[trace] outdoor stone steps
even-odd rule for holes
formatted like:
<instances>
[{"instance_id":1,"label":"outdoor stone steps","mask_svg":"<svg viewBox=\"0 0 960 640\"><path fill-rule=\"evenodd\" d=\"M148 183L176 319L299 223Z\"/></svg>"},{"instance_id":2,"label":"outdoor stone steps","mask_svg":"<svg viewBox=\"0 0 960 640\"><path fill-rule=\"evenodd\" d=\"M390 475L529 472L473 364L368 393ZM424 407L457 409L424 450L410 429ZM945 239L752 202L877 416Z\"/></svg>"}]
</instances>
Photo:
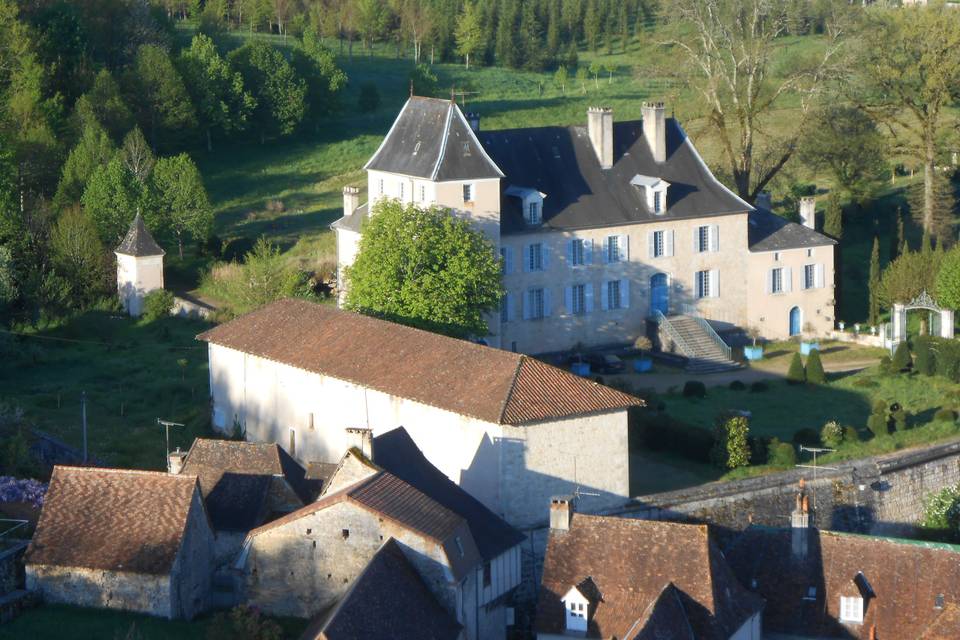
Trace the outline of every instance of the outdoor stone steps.
<instances>
[{"instance_id":1,"label":"outdoor stone steps","mask_svg":"<svg viewBox=\"0 0 960 640\"><path fill-rule=\"evenodd\" d=\"M704 374L720 372L738 368L739 364L727 358L723 350L693 317L678 315L666 319L683 340L685 347L691 352L682 354L688 358L686 370L692 373Z\"/></svg>"}]
</instances>

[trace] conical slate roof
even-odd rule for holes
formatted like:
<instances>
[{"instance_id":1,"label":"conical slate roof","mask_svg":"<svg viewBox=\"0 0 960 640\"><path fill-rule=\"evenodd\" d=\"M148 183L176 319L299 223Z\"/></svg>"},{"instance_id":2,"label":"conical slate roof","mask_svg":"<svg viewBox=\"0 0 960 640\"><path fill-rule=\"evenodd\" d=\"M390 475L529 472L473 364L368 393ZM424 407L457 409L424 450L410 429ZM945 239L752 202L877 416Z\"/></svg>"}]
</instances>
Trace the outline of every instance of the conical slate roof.
<instances>
[{"instance_id":1,"label":"conical slate roof","mask_svg":"<svg viewBox=\"0 0 960 640\"><path fill-rule=\"evenodd\" d=\"M141 215L138 213L132 223L125 237L115 251L116 253L138 257L165 255L164 251L156 242L146 227Z\"/></svg>"}]
</instances>

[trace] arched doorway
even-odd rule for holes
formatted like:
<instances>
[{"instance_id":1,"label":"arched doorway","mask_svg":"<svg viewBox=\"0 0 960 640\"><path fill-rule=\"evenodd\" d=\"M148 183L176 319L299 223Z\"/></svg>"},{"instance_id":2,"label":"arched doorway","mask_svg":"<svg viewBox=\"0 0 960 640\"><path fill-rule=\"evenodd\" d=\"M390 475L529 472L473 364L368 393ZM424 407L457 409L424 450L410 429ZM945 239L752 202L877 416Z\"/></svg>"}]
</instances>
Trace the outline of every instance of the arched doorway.
<instances>
[{"instance_id":1,"label":"arched doorway","mask_svg":"<svg viewBox=\"0 0 960 640\"><path fill-rule=\"evenodd\" d=\"M789 310L789 336L795 336L800 335L802 327L802 314L801 309L797 306L795 306Z\"/></svg>"},{"instance_id":2,"label":"arched doorway","mask_svg":"<svg viewBox=\"0 0 960 640\"><path fill-rule=\"evenodd\" d=\"M669 293L668 278L666 274L662 273L656 273L650 279L650 314L654 316L658 310L664 315L668 315L669 311Z\"/></svg>"}]
</instances>

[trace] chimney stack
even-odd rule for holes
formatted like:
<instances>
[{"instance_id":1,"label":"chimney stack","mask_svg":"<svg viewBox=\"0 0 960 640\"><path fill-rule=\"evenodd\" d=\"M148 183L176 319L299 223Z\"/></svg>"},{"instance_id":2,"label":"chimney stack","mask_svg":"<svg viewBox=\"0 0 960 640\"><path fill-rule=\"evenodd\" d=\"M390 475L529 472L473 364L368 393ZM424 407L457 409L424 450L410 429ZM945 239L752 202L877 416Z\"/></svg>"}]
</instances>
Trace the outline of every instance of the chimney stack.
<instances>
[{"instance_id":1,"label":"chimney stack","mask_svg":"<svg viewBox=\"0 0 960 640\"><path fill-rule=\"evenodd\" d=\"M769 191L762 191L757 194L755 201L755 208L768 211L772 211L772 197Z\"/></svg>"},{"instance_id":2,"label":"chimney stack","mask_svg":"<svg viewBox=\"0 0 960 640\"><path fill-rule=\"evenodd\" d=\"M808 554L809 546L810 514L808 497L805 492L803 479L801 479L799 491L796 496L796 505L794 510L791 515L792 549L792 553L795 559L801 561L805 560Z\"/></svg>"},{"instance_id":3,"label":"chimney stack","mask_svg":"<svg viewBox=\"0 0 960 640\"><path fill-rule=\"evenodd\" d=\"M574 496L571 495L551 497L550 510L550 531L569 531L570 525L574 509Z\"/></svg>"},{"instance_id":4,"label":"chimney stack","mask_svg":"<svg viewBox=\"0 0 960 640\"><path fill-rule=\"evenodd\" d=\"M343 189L343 207L345 216L351 215L359 206L359 195L360 191L358 187L350 186L345 186Z\"/></svg>"},{"instance_id":5,"label":"chimney stack","mask_svg":"<svg viewBox=\"0 0 960 640\"><path fill-rule=\"evenodd\" d=\"M471 129L474 133L478 133L480 129L480 114L475 112L471 112L466 114L466 118Z\"/></svg>"},{"instance_id":6,"label":"chimney stack","mask_svg":"<svg viewBox=\"0 0 960 640\"><path fill-rule=\"evenodd\" d=\"M814 230L816 226L815 222L816 218L816 199L812 196L808 196L804 197L801 197L799 207L799 214L802 225Z\"/></svg>"},{"instance_id":7,"label":"chimney stack","mask_svg":"<svg viewBox=\"0 0 960 640\"><path fill-rule=\"evenodd\" d=\"M187 455L187 452L182 452L179 447L175 451L168 454L168 472L172 474L180 474L182 470L184 461Z\"/></svg>"},{"instance_id":8,"label":"chimney stack","mask_svg":"<svg viewBox=\"0 0 960 640\"><path fill-rule=\"evenodd\" d=\"M348 438L348 448L354 448L360 451L363 455L372 460L373 456L372 447L373 438L372 433L372 429L368 428L351 428L347 427L346 431Z\"/></svg>"},{"instance_id":9,"label":"chimney stack","mask_svg":"<svg viewBox=\"0 0 960 640\"><path fill-rule=\"evenodd\" d=\"M643 102L642 107L643 135L656 163L663 163L666 159L666 141L665 110L663 102Z\"/></svg>"},{"instance_id":10,"label":"chimney stack","mask_svg":"<svg viewBox=\"0 0 960 640\"><path fill-rule=\"evenodd\" d=\"M613 165L613 114L612 109L604 107L589 107L588 112L588 133L589 137L602 169L610 169Z\"/></svg>"}]
</instances>

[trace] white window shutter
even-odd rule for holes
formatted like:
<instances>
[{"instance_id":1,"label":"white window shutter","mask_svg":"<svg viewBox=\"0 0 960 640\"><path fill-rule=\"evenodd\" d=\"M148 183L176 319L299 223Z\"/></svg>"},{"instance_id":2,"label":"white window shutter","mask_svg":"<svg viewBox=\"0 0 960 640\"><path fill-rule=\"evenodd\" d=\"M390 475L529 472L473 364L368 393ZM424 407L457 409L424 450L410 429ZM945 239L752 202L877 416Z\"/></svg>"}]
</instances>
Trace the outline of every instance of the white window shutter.
<instances>
[{"instance_id":1,"label":"white window shutter","mask_svg":"<svg viewBox=\"0 0 960 640\"><path fill-rule=\"evenodd\" d=\"M655 232L649 230L647 235L648 243L648 258L655 258Z\"/></svg>"},{"instance_id":2,"label":"white window shutter","mask_svg":"<svg viewBox=\"0 0 960 640\"><path fill-rule=\"evenodd\" d=\"M550 252L547 245L545 243L541 243L541 264L542 270L547 271L549 264L549 256Z\"/></svg>"},{"instance_id":3,"label":"white window shutter","mask_svg":"<svg viewBox=\"0 0 960 640\"><path fill-rule=\"evenodd\" d=\"M619 285L620 289L621 307L625 309L630 307L630 281L627 279L621 279Z\"/></svg>"},{"instance_id":4,"label":"white window shutter","mask_svg":"<svg viewBox=\"0 0 960 640\"><path fill-rule=\"evenodd\" d=\"M664 235L665 255L668 257L672 257L674 254L674 229L664 231Z\"/></svg>"},{"instance_id":5,"label":"white window shutter","mask_svg":"<svg viewBox=\"0 0 960 640\"><path fill-rule=\"evenodd\" d=\"M716 268L710 271L710 297L719 297L720 293L719 282L719 272Z\"/></svg>"},{"instance_id":6,"label":"white window shutter","mask_svg":"<svg viewBox=\"0 0 960 640\"><path fill-rule=\"evenodd\" d=\"M625 234L618 235L618 246L620 254L620 261L629 261L629 236Z\"/></svg>"},{"instance_id":7,"label":"white window shutter","mask_svg":"<svg viewBox=\"0 0 960 640\"><path fill-rule=\"evenodd\" d=\"M593 239L585 239L583 242L583 252L584 264L587 265L592 264L593 256Z\"/></svg>"},{"instance_id":8,"label":"white window shutter","mask_svg":"<svg viewBox=\"0 0 960 640\"><path fill-rule=\"evenodd\" d=\"M709 241L710 247L710 251L715 252L719 250L719 227L716 223L710 226Z\"/></svg>"},{"instance_id":9,"label":"white window shutter","mask_svg":"<svg viewBox=\"0 0 960 640\"><path fill-rule=\"evenodd\" d=\"M693 227L693 235L692 239L693 243L693 253L699 253L699 242L700 230L699 232L700 227Z\"/></svg>"},{"instance_id":10,"label":"white window shutter","mask_svg":"<svg viewBox=\"0 0 960 640\"><path fill-rule=\"evenodd\" d=\"M601 282L601 309L605 311L609 310L608 295L608 287L606 282Z\"/></svg>"},{"instance_id":11,"label":"white window shutter","mask_svg":"<svg viewBox=\"0 0 960 640\"><path fill-rule=\"evenodd\" d=\"M774 270L770 269L767 274L765 285L765 294L772 294L772 286L774 274Z\"/></svg>"},{"instance_id":12,"label":"white window shutter","mask_svg":"<svg viewBox=\"0 0 960 640\"><path fill-rule=\"evenodd\" d=\"M564 289L564 303L567 315L572 315L573 313L572 286L565 286Z\"/></svg>"},{"instance_id":13,"label":"white window shutter","mask_svg":"<svg viewBox=\"0 0 960 640\"><path fill-rule=\"evenodd\" d=\"M604 264L609 263L609 237L604 237L602 245L603 260Z\"/></svg>"},{"instance_id":14,"label":"white window shutter","mask_svg":"<svg viewBox=\"0 0 960 640\"><path fill-rule=\"evenodd\" d=\"M567 250L567 261L569 266L574 266L574 244L576 241L575 239L571 239L566 242Z\"/></svg>"},{"instance_id":15,"label":"white window shutter","mask_svg":"<svg viewBox=\"0 0 960 640\"><path fill-rule=\"evenodd\" d=\"M529 244L525 244L523 248L523 272L530 272L530 265L531 247Z\"/></svg>"},{"instance_id":16,"label":"white window shutter","mask_svg":"<svg viewBox=\"0 0 960 640\"><path fill-rule=\"evenodd\" d=\"M824 288L824 264L816 264L815 267L815 286L818 288Z\"/></svg>"},{"instance_id":17,"label":"white window shutter","mask_svg":"<svg viewBox=\"0 0 960 640\"><path fill-rule=\"evenodd\" d=\"M593 288L592 284L584 284L584 312L589 313L593 311Z\"/></svg>"},{"instance_id":18,"label":"white window shutter","mask_svg":"<svg viewBox=\"0 0 960 640\"><path fill-rule=\"evenodd\" d=\"M529 320L531 317L531 291L527 291L523 293L522 308L522 314L523 320Z\"/></svg>"},{"instance_id":19,"label":"white window shutter","mask_svg":"<svg viewBox=\"0 0 960 640\"><path fill-rule=\"evenodd\" d=\"M551 290L548 288L543 288L543 317L550 317L552 314L552 301Z\"/></svg>"},{"instance_id":20,"label":"white window shutter","mask_svg":"<svg viewBox=\"0 0 960 640\"><path fill-rule=\"evenodd\" d=\"M782 272L783 288L783 292L792 292L792 269L789 267L784 267Z\"/></svg>"}]
</instances>

